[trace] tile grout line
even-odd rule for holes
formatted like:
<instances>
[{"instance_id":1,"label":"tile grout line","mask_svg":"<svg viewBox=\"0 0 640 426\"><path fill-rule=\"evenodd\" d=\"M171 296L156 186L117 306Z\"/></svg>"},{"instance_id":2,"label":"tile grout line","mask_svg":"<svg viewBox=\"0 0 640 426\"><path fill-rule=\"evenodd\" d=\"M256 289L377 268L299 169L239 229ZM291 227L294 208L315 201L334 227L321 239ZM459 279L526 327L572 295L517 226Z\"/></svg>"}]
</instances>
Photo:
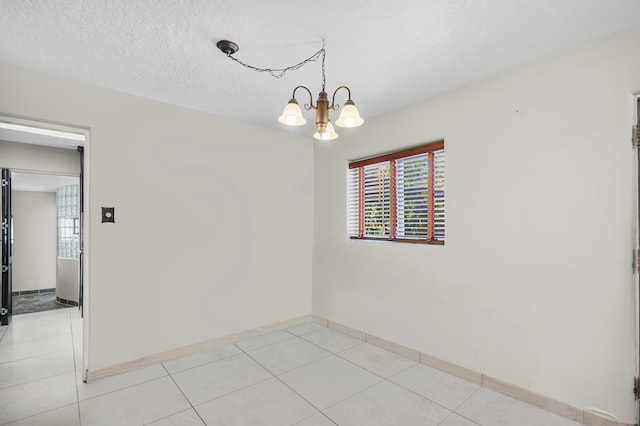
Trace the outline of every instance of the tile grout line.
<instances>
[{"instance_id":1,"label":"tile grout line","mask_svg":"<svg viewBox=\"0 0 640 426\"><path fill-rule=\"evenodd\" d=\"M8 364L37 359L38 358L43 358L49 356L61 354L68 351L68 349L66 350L56 351L54 352L37 355L19 359L11 361L0 362L0 367ZM63 372L42 377L35 379L22 382L0 388L0 390L9 389L18 386L33 383L42 380L60 376L68 373ZM73 347L73 337L72 340L72 347L71 351L74 356L73 365L74 363L74 374L75 372L75 350Z\"/></svg>"},{"instance_id":2,"label":"tile grout line","mask_svg":"<svg viewBox=\"0 0 640 426\"><path fill-rule=\"evenodd\" d=\"M255 362L267 371L276 379L295 394L316 410L330 421L337 425L335 422L322 411L292 388L279 377L272 372L249 354L241 348L238 348L246 355ZM312 416L302 419L294 425L299 423L307 419L316 415L317 413ZM304 366L304 365L288 371L293 371ZM320 359L325 359L332 355L329 351L329 356ZM312 362L305 365L308 365L319 360L317 360ZM295 336L296 338L300 338L299 336ZM283 374L287 372L283 372Z\"/></svg>"},{"instance_id":3,"label":"tile grout line","mask_svg":"<svg viewBox=\"0 0 640 426\"><path fill-rule=\"evenodd\" d=\"M136 386L148 383L167 377L166 375L153 378L139 382L109 391L87 398L81 401L79 399L78 403L88 401L108 395L113 393L132 388Z\"/></svg>"},{"instance_id":4,"label":"tile grout line","mask_svg":"<svg viewBox=\"0 0 640 426\"><path fill-rule=\"evenodd\" d=\"M439 426L443 425L451 416L456 415L462 418L467 421L471 422L473 425L482 426L484 426L474 421L455 412L451 412L451 413L441 421L438 425Z\"/></svg>"},{"instance_id":5,"label":"tile grout line","mask_svg":"<svg viewBox=\"0 0 640 426\"><path fill-rule=\"evenodd\" d=\"M403 385L397 383L390 380L392 376L388 379L384 379L387 381L392 384L397 386L404 390L405 390L419 397L448 411L450 411L450 413L447 417L452 413L456 412L455 411L443 405L424 396L419 394L416 392L403 386ZM476 393L477 389L476 389L472 395Z\"/></svg>"},{"instance_id":6,"label":"tile grout line","mask_svg":"<svg viewBox=\"0 0 640 426\"><path fill-rule=\"evenodd\" d=\"M36 379L29 380L24 382L17 383L12 385L1 388L0 387L0 391L6 390L9 389L20 386L34 383L39 381L53 378L67 374L70 374L70 372L62 372L64 373L59 373L53 374L49 376L40 377Z\"/></svg>"},{"instance_id":7,"label":"tile grout line","mask_svg":"<svg viewBox=\"0 0 640 426\"><path fill-rule=\"evenodd\" d=\"M82 420L81 416L80 407L78 377L78 368L76 364L76 351L74 335L73 330L73 321L71 317L71 313L69 311L69 325L71 332L72 348L74 371L74 382L76 394L76 403L78 418L78 422L80 426L82 426Z\"/></svg>"},{"instance_id":8,"label":"tile grout line","mask_svg":"<svg viewBox=\"0 0 640 426\"><path fill-rule=\"evenodd\" d=\"M267 377L269 378L262 379L254 383L247 385L235 390L226 393L204 401L194 406L193 405L194 409L198 406L202 405L209 402L219 399L223 397L243 390L258 384L272 379L274 377ZM245 353L240 353L242 354L237 354L229 357L211 362L203 365L213 364L212 363L237 356L246 355ZM202 366L202 365L194 367L184 370L179 372L175 372L175 374L179 374L183 372L189 370ZM169 374L173 381L173 377L170 372ZM268 373L272 374L272 373L267 370ZM162 367L166 370L163 364ZM180 388L177 382L176 385ZM188 402L191 403L191 401ZM165 377L167 376L162 376ZM175 379L174 382L175 383Z\"/></svg>"},{"instance_id":9,"label":"tile grout line","mask_svg":"<svg viewBox=\"0 0 640 426\"><path fill-rule=\"evenodd\" d=\"M336 352L330 351L311 341L304 338L323 330L318 330L300 335L296 335L286 329L282 330L292 335L290 338L248 350L245 350L238 345L238 342L229 344L236 347L241 352L178 371L170 373L164 363L160 362L154 365L160 364L164 371L178 388L191 407L196 413L202 422L206 424L194 404L186 396L174 378L174 374L178 374L190 370L242 355L245 355L265 370L272 376L217 397L197 404L198 407L215 400L246 389L272 379L275 378L317 411L317 412L303 419L296 422L295 425L302 423L318 414L318 413L325 417L333 424L337 424L324 411L317 408L292 388L279 377L280 376L320 361L327 359L333 355L337 358L362 369L382 379L381 380L329 406L324 410L327 410L352 398L376 386L385 382L385 381L449 411L449 414L438 423L440 425L445 423L454 414L468 420L474 425L483 426L475 420L471 420L457 411L484 387L482 384L479 385L463 378L439 369L428 364L416 361L406 356L397 353L385 348L366 341L362 341L341 331L333 329L332 330L343 335L353 338L359 342L355 345ZM422 365L452 376L473 384L477 386L475 390L453 409L450 409L393 381L394 378L417 365ZM257 351L268 347L287 342L292 342L297 336L302 342L309 343L327 352L327 356L282 372L277 375L272 372L253 357L250 352ZM385 377L371 370L343 357L345 353L353 349L361 347L363 343L367 343L377 348L387 351L396 355L401 358L412 361L413 364L387 377ZM78 374L77 365L75 341L79 339L74 336L73 328L74 320L69 310L68 317L72 330L71 337L76 393L76 404L78 412L78 418L81 425L80 408ZM166 376L157 377L97 395L90 398L86 398L85 401L89 400L160 379ZM9 363L55 355L65 351L60 351L49 354L43 354L4 363L0 363L0 367ZM17 420L25 419L66 407L70 407L70 404L65 405L25 417ZM189 410L189 407L169 415L160 419L154 420L150 423L170 417ZM499 393L520 402L536 407L538 406L534 405L498 392ZM0 339L5 338L9 328L8 326L2 335L0 333ZM67 373L60 373L49 377L56 377ZM554 413L541 407L537 407L545 411L557 415ZM43 379L37 379L24 383L30 383ZM18 385L13 385L8 387L9 388Z\"/></svg>"},{"instance_id":10,"label":"tile grout line","mask_svg":"<svg viewBox=\"0 0 640 426\"><path fill-rule=\"evenodd\" d=\"M415 395L420 398L430 402L450 412L445 419L455 412L455 411L417 393L401 385L390 380L393 377L417 365L420 365L420 363L404 356L395 353L386 349L380 348L403 358L412 361L414 364L407 367L395 373L387 378L377 373L357 364L350 360L340 356L341 353L363 345L367 341L361 341L340 331L326 327L326 329L332 330L345 336L353 338L359 341L359 343L341 350L337 352L333 352L319 345L312 341L307 340L302 336L306 336L317 333L324 330L319 330L304 334L305 335L295 336L302 340L330 353L331 355L311 362L281 373L282 374L295 370L326 358L332 355L370 373L378 377L382 380L366 388L347 397L341 401L335 403L325 409L326 410L375 386L386 381L403 389ZM290 388L286 383L282 382L277 375L273 375L277 378L284 384L297 394L300 395L296 391ZM479 390L477 388L472 394L463 401L463 403ZM311 404L315 408L328 418L324 412ZM262 367L269 371L265 366ZM246 354L253 359L248 353Z\"/></svg>"},{"instance_id":11,"label":"tile grout line","mask_svg":"<svg viewBox=\"0 0 640 426\"><path fill-rule=\"evenodd\" d=\"M46 336L37 337L31 338L27 338L26 340L22 340L3 343L3 344L25 343L30 342L62 336L69 334L70 332L65 331L65 332L54 334L47 333ZM62 321L55 324L44 325L46 326L29 327L20 329L16 332L31 333L31 329L41 329L45 328L48 329L56 327L67 327L66 321ZM12 327L8 326L6 332L2 336L3 339L7 337L9 329Z\"/></svg>"},{"instance_id":12,"label":"tile grout line","mask_svg":"<svg viewBox=\"0 0 640 426\"><path fill-rule=\"evenodd\" d=\"M298 337L300 338L306 342L310 343L324 350L333 354L337 354L354 348L366 343L365 341L361 341L345 334L335 331L338 333L343 334L343 335L354 339L360 342L354 345L340 350L341 351L334 352L321 346L318 344L312 341L310 341L301 336ZM312 333L309 333L308 335L316 333L316 332Z\"/></svg>"},{"instance_id":13,"label":"tile grout line","mask_svg":"<svg viewBox=\"0 0 640 426\"><path fill-rule=\"evenodd\" d=\"M183 410L177 412L158 419L153 420L144 424L143 426L153 425L153 424L167 419L173 416L190 411L190 410L194 410L199 417L199 415L196 410L195 410L193 406L191 408L187 408ZM203 423L204 426L207 426L206 423Z\"/></svg>"},{"instance_id":14,"label":"tile grout line","mask_svg":"<svg viewBox=\"0 0 640 426\"><path fill-rule=\"evenodd\" d=\"M272 333L278 331L284 331L295 326L311 322L311 315L306 315L283 321L252 329L247 329L239 332L212 338L196 343L145 356L89 371L89 380L91 381L105 378L121 374L160 363L192 355L219 347L237 343L250 339ZM295 337L294 333L286 332L290 334Z\"/></svg>"},{"instance_id":15,"label":"tile grout line","mask_svg":"<svg viewBox=\"0 0 640 426\"><path fill-rule=\"evenodd\" d=\"M160 363L165 369L169 375L177 374L191 370L211 364L220 361L229 359L243 354L241 353L236 353L222 358L216 359L182 369L177 371L169 372L164 365L165 363L173 361L180 359L180 358L173 359L169 361L161 362ZM229 346L234 344L222 346L221 347Z\"/></svg>"},{"instance_id":16,"label":"tile grout line","mask_svg":"<svg viewBox=\"0 0 640 426\"><path fill-rule=\"evenodd\" d=\"M483 426L471 419L470 419L463 415L457 412L457 410L476 394L482 387L480 386L473 392L453 410L451 412L440 424L444 423L446 420L454 414L463 418L479 426Z\"/></svg>"},{"instance_id":17,"label":"tile grout line","mask_svg":"<svg viewBox=\"0 0 640 426\"><path fill-rule=\"evenodd\" d=\"M397 386L405 390L450 412L445 419L456 411L450 409L415 392L401 385L390 380L393 377L417 365L420 365L420 362L415 361L402 355L395 353L384 348L380 348L396 355L400 357L414 362L414 364L409 366L387 378L379 374L359 365L352 361L344 358L338 354L360 346L366 343L366 340L362 341L352 336L346 334L340 331L325 327L327 329L332 330L345 336L350 337L361 342L355 345L344 349L338 352L332 352L311 341L305 339L301 336L297 336L298 338L330 353L338 358L343 360L355 366L373 374L382 379L382 380L354 394L347 397L341 401L337 402L326 408L327 409L332 407L369 389L385 381ZM317 360L288 371L292 371L320 360ZM318 330L313 332L304 335L310 335L324 330ZM477 388L467 399L477 392ZM319 411L324 414L320 409ZM379 346L373 345L373 346L377 347Z\"/></svg>"},{"instance_id":18,"label":"tile grout line","mask_svg":"<svg viewBox=\"0 0 640 426\"><path fill-rule=\"evenodd\" d=\"M237 389L204 401L194 406L194 408L219 399L224 397L241 391L251 387L272 379L273 377L267 377L269 378L262 379L256 382L242 387Z\"/></svg>"},{"instance_id":19,"label":"tile grout line","mask_svg":"<svg viewBox=\"0 0 640 426\"><path fill-rule=\"evenodd\" d=\"M345 398L345 400L367 390L376 385L386 381L403 389L423 399L441 407L451 412L448 416L455 411L448 408L444 406L437 402L423 396L401 385L390 380L390 379L415 366L416 365L421 365L421 363L412 360L399 354L396 354L393 352L383 348L379 348L387 351L392 353L402 358L407 359L415 363L413 364L387 378L379 374L359 365L352 361L344 358L338 354L362 345L363 344L368 342L362 340L362 343L353 346L331 354L351 364L375 375L383 380L373 385L368 387L357 393ZM321 348L322 349L327 350L312 342L310 342L305 339L304 340ZM346 336L351 337L339 331L333 330ZM479 389L477 389L471 394L473 395ZM337 404L337 403L331 406L331 407Z\"/></svg>"},{"instance_id":20,"label":"tile grout line","mask_svg":"<svg viewBox=\"0 0 640 426\"><path fill-rule=\"evenodd\" d=\"M459 415L463 417L466 417L456 411L460 408L475 395L483 388L480 386L473 392L463 401L455 408L454 412Z\"/></svg>"},{"instance_id":21,"label":"tile grout line","mask_svg":"<svg viewBox=\"0 0 640 426\"><path fill-rule=\"evenodd\" d=\"M155 365L159 365L164 369L167 374L139 382L90 397L82 401L78 401L78 403L87 401L102 397L107 395L148 383L168 377L170 377L173 383L177 386L181 393L200 418L201 418L196 408L186 396L180 387L175 381L171 373L168 372L166 368L162 363L154 364ZM204 401L197 405L201 405L206 403L234 393L270 379L272 378L267 378L241 388L231 392L226 393L217 397ZM235 355L207 363L208 364L230 358L234 356L238 356L243 354L237 354ZM177 374L198 367L198 366L176 372L174 373ZM186 409L162 418L163 419L188 410ZM161 419L152 420L152 423L159 420ZM203 423L206 424L203 419Z\"/></svg>"},{"instance_id":22,"label":"tile grout line","mask_svg":"<svg viewBox=\"0 0 640 426\"><path fill-rule=\"evenodd\" d=\"M272 333L279 331L283 331L286 332L292 336L290 337L276 342L270 343L250 349L247 349L250 351L259 349L274 345L280 343L291 340L294 338L299 337L292 333L287 331L286 329L281 329L283 330L277 330L273 332L251 338L244 340L249 340L265 336ZM231 344L237 347L244 352L246 350L242 348L237 344L243 342L243 340L240 341L232 343Z\"/></svg>"},{"instance_id":23,"label":"tile grout line","mask_svg":"<svg viewBox=\"0 0 640 426\"><path fill-rule=\"evenodd\" d=\"M186 396L175 380L173 375L196 368L241 355L245 355L267 371L272 377L261 380L257 382L201 403L196 405L200 406L206 403L245 389L271 379L275 378L293 392L317 411L316 413L304 419L299 420L294 424L298 424L320 413L335 425L336 423L321 410L320 410L308 401L275 374L250 355L249 352L254 351L281 343L291 341L296 337L303 342L309 343L327 352L327 356L280 373L281 375L327 358L334 354L338 358L381 378L380 381L333 404L325 409L326 410L355 396L377 385L386 381L435 404L441 407L441 405L431 400L408 389L397 383L391 381L392 378L421 363L412 360L400 354L395 354L399 357L413 361L413 364L393 374L387 378L377 373L357 364L351 360L343 358L342 354L350 350L361 346L365 342L358 340L357 345L342 349L338 352L333 352L326 349L311 341L306 340L303 336L308 336L322 330L315 331L301 335L296 335L286 330L284 330L293 336L281 341L272 343L246 351L235 343L230 344L234 346L241 352L235 354L211 361L182 370L170 373L164 363L159 363L165 372L171 379L178 388L189 404L196 413L202 422L206 425L197 409ZM108 392L86 399L88 400L142 384L157 380L165 376L161 376ZM438 424L441 424L454 413L464 418L466 418L455 411L461 406L479 390L478 388L453 410L446 407L442 407L451 412ZM78 411L79 414L79 393L77 379L78 371L74 368L74 372L76 379L76 395ZM72 331L72 342L74 358L74 366L76 368L75 347L75 340ZM188 410L186 409L162 418L166 418ZM337 330L333 330L338 333L349 336ZM152 421L154 422L162 419L157 419ZM387 349L381 348L381 349L389 351ZM48 354L38 356L47 356Z\"/></svg>"},{"instance_id":24,"label":"tile grout line","mask_svg":"<svg viewBox=\"0 0 640 426\"><path fill-rule=\"evenodd\" d=\"M72 326L69 333L65 332L65 333L43 336L44 337L33 338L16 342L6 342L7 333L13 323L7 327L7 329L0 339L3 342L0 345L0 351L4 347L11 345L17 345L30 344L39 341L49 339L59 338L65 336L72 335L73 333ZM28 356L23 358L17 359L10 361L0 361L0 365L12 362L35 358L52 354L62 352L65 350L61 350L59 351L55 351L50 353L46 353L32 356ZM35 328L42 328L40 327L32 327ZM26 333L30 333L27 330ZM69 321L71 321L70 318L69 316ZM63 324L62 320L60 323Z\"/></svg>"},{"instance_id":25,"label":"tile grout line","mask_svg":"<svg viewBox=\"0 0 640 426\"><path fill-rule=\"evenodd\" d=\"M249 357L276 377L283 374L294 371L298 369L309 365L321 360L329 358L335 354L327 350L316 345L314 345L326 352L327 352L327 355L317 359L300 365L291 369L283 371L277 375L269 370L263 365L258 361L253 358L248 352L244 353L249 356ZM310 341L306 343L311 343ZM250 352L255 350L251 350ZM291 340L293 339L288 339Z\"/></svg>"},{"instance_id":26,"label":"tile grout line","mask_svg":"<svg viewBox=\"0 0 640 426\"><path fill-rule=\"evenodd\" d=\"M456 411L448 408L435 401L434 401L419 394L410 389L408 389L401 385L390 380L389 380L392 376L389 378L385 378L377 374L372 372L375 375L381 378L382 380L369 386L364 389L349 396L344 399L333 404L326 408L325 410L335 406L343 402L376 386L382 383L387 382L400 388L422 399L440 407L450 412L443 421ZM367 371L370 371L362 367L355 364L354 365L361 368ZM349 360L344 360L349 362Z\"/></svg>"},{"instance_id":27,"label":"tile grout line","mask_svg":"<svg viewBox=\"0 0 640 426\"><path fill-rule=\"evenodd\" d=\"M312 342L305 339L301 336L297 336L285 329L282 331L286 331L295 336L293 337L299 339L302 341L313 345L328 353L328 355L324 357L318 359L301 365L292 369L281 372L280 374L286 373L308 365L320 360L331 356L336 354ZM260 349L270 346L289 341L294 340L293 339L287 339L285 340L246 351L242 348L236 343L234 345L240 350L272 374L277 377L277 375L272 372L252 357L248 352L254 351ZM311 335L322 330L318 330L310 333L304 335Z\"/></svg>"},{"instance_id":28,"label":"tile grout line","mask_svg":"<svg viewBox=\"0 0 640 426\"><path fill-rule=\"evenodd\" d=\"M380 381L329 406L325 410L330 408L371 388L386 381L403 389L421 398L441 407L450 412L444 420L454 413L460 415L459 413L425 397L390 380L393 377L411 368L420 363L398 354L399 357L407 359L415 363L387 378L365 368L339 355L341 353L362 345L364 342L357 339L360 343L337 352L332 352L324 348L313 342L307 340L302 337L303 335L298 336L284 329L287 332L292 335L292 337L281 341L272 343L252 349L248 351L239 346L237 342L231 344L241 351L241 353L232 355L172 373L169 372L163 363L159 363L178 388L202 421L204 421L197 410L174 380L173 375L196 368L241 355L245 355L267 371L273 377L267 378L203 402L197 406L243 390L271 379L275 378L293 392L333 423L337 424L321 410L311 403L271 371L250 355L248 352L256 350L298 338L304 342L309 343L327 352L328 356L310 362L289 370L285 371L279 374L284 374L328 358L333 355L340 359L366 371L380 378ZM159 377L129 386L89 398L87 400L145 383L162 378ZM479 390L477 389L458 406L462 405L468 399ZM304 336L316 333L323 330L319 330L304 334ZM317 413L299 421L298 423L316 415ZM339 331L333 330L346 336L351 337Z\"/></svg>"},{"instance_id":29,"label":"tile grout line","mask_svg":"<svg viewBox=\"0 0 640 426\"><path fill-rule=\"evenodd\" d=\"M319 410L318 413L316 413L297 422L291 425L291 426L295 426L300 424L311 418L316 416L319 414L321 415L333 424L337 426L339 426L337 423L322 411Z\"/></svg>"},{"instance_id":30,"label":"tile grout line","mask_svg":"<svg viewBox=\"0 0 640 426\"><path fill-rule=\"evenodd\" d=\"M334 403L324 409L327 410L339 404L344 402L349 399L366 391L386 381L386 379L377 382L371 385L370 385L363 389L348 396L342 400Z\"/></svg>"},{"instance_id":31,"label":"tile grout line","mask_svg":"<svg viewBox=\"0 0 640 426\"><path fill-rule=\"evenodd\" d=\"M203 424L204 425L206 426L207 424L201 416L200 414L193 404L186 395L177 383L173 377L162 363L160 363L160 364L177 388L191 407ZM180 412L171 414L171 416L178 414L178 413L182 412L181 410Z\"/></svg>"},{"instance_id":32,"label":"tile grout line","mask_svg":"<svg viewBox=\"0 0 640 426\"><path fill-rule=\"evenodd\" d=\"M415 361L409 360L415 363L404 368L388 377L383 376L367 368L357 364L355 362L343 357L340 354L354 348L361 346L362 345L357 345L350 348L348 348L339 352L333 353L338 357L343 360L363 369L385 380L390 381L389 379L393 377L402 373L418 364ZM403 358L408 359L399 355L398 356ZM361 343L364 344L365 342Z\"/></svg>"},{"instance_id":33,"label":"tile grout line","mask_svg":"<svg viewBox=\"0 0 640 426\"><path fill-rule=\"evenodd\" d=\"M417 352L419 356L419 363L456 377L471 383L478 384L480 388L484 388L523 403L540 409L546 412L564 419L570 421L577 423L582 426L586 425L585 420L587 413L593 415L601 422L602 415L587 411L544 395L538 395L554 404L559 404L570 409L578 409L581 413L581 419L577 419L570 415L564 415L559 412L563 410L555 411L539 404L530 402L528 398L520 396L516 397L512 392L508 393L485 386L484 381L485 375L462 367L464 369L480 375L480 384L444 369L422 361L422 355L429 355L421 352L404 346L375 336L370 334L344 325L339 323L334 323L364 334L366 343L369 343L379 348L393 352L408 359L413 359L407 356L389 349L381 345L369 341L368 338L371 337L412 352ZM316 315L312 315L312 322L325 327L339 331L330 326L332 321ZM519 388L511 383L502 383L510 388L516 388L516 391L533 392L526 389ZM627 426L627 424L604 416L605 421L614 422L620 426ZM466 418L456 412L459 416ZM636 423L632 426L639 426ZM455 367L461 367L451 364Z\"/></svg>"},{"instance_id":34,"label":"tile grout line","mask_svg":"<svg viewBox=\"0 0 640 426\"><path fill-rule=\"evenodd\" d=\"M78 401L77 384L77 373L75 369L75 350L73 346L73 337L72 339L72 350L74 369L74 380L76 380L76 402L56 407L24 417L10 421L8 424L30 418L54 411L66 407L73 405L76 405L78 412L78 419L80 423L79 405ZM3 390L18 386L37 382L43 380L49 379L60 376L65 375L70 373L60 373L49 376L9 386L1 389ZM54 352L50 354L44 354L33 357L29 357L11 362L16 362L43 357L61 353L66 351L60 351L58 352ZM69 327L72 327L70 313L69 315ZM2 364L10 363L9 361Z\"/></svg>"},{"instance_id":35,"label":"tile grout line","mask_svg":"<svg viewBox=\"0 0 640 426\"><path fill-rule=\"evenodd\" d=\"M59 407L57 407L44 411L26 416L19 419L12 420L7 423L4 423L0 424L0 426L7 425L8 425L28 419L55 411L63 408L70 407L73 405L77 405L77 403L71 403L69 404L63 405Z\"/></svg>"},{"instance_id":36,"label":"tile grout line","mask_svg":"<svg viewBox=\"0 0 640 426\"><path fill-rule=\"evenodd\" d=\"M366 343L366 341L361 341L361 343L348 348L344 349L339 352L331 352L331 354L351 364L375 375L383 380L358 392L344 399L345 400L367 390L376 385L386 381L403 389L421 398L445 409L451 413L447 417L456 411L448 408L435 401L434 401L419 394L410 389L406 388L403 386L390 380L390 379L415 366L416 365L422 365L419 362L411 360L411 359L383 348L380 348L396 355L400 357L414 362L414 364L407 367L387 378L375 372L370 370L365 367L361 366L350 360L346 359L339 355L341 353L360 346ZM303 339L303 340L316 346L324 350L328 350L318 345L313 342ZM479 390L477 388L463 403L474 394ZM353 337L346 334L336 330L335 331L346 336ZM333 407L344 400L334 404L327 408ZM372 345L376 347L378 346ZM458 406L456 409L460 407Z\"/></svg>"},{"instance_id":37,"label":"tile grout line","mask_svg":"<svg viewBox=\"0 0 640 426\"><path fill-rule=\"evenodd\" d=\"M35 339L25 340L17 342L8 342L0 344L0 351L4 346L15 345L20 345L24 343L31 343L36 342L40 340L51 339L58 337L68 336L71 333L65 333L63 334L59 334L48 337L46 337ZM45 355L49 355L60 352L64 352L64 350L56 351L37 355L29 356L11 361L0 361L0 365L16 361L20 361L24 359L36 358Z\"/></svg>"}]
</instances>

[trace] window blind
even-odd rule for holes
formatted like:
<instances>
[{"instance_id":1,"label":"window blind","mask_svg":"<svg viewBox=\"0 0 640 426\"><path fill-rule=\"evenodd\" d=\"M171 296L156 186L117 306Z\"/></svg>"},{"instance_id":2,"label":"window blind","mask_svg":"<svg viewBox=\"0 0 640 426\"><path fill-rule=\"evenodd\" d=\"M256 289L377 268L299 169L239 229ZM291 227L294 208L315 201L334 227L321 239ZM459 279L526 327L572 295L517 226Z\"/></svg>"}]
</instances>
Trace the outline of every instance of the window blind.
<instances>
[{"instance_id":1,"label":"window blind","mask_svg":"<svg viewBox=\"0 0 640 426\"><path fill-rule=\"evenodd\" d=\"M433 238L440 241L444 241L445 237L445 162L445 154L444 150L439 150L434 152L434 174L434 234Z\"/></svg>"},{"instance_id":2,"label":"window blind","mask_svg":"<svg viewBox=\"0 0 640 426\"><path fill-rule=\"evenodd\" d=\"M350 238L373 239L385 239L396 241L443 243L445 235L445 165L444 142L439 142L350 163L347 174L347 233Z\"/></svg>"},{"instance_id":3,"label":"window blind","mask_svg":"<svg viewBox=\"0 0 640 426\"><path fill-rule=\"evenodd\" d=\"M359 176L360 168L353 168L348 169L347 184L347 235L351 237L356 237L360 235L359 228L359 207L360 203L359 188Z\"/></svg>"},{"instance_id":4,"label":"window blind","mask_svg":"<svg viewBox=\"0 0 640 426\"><path fill-rule=\"evenodd\" d=\"M390 169L389 162L375 164L370 165L363 167L364 188L364 236L369 237L389 237L390 203Z\"/></svg>"},{"instance_id":5,"label":"window blind","mask_svg":"<svg viewBox=\"0 0 640 426\"><path fill-rule=\"evenodd\" d=\"M424 154L396 160L396 204L397 208L396 221L396 236L399 238L427 238L428 232L428 154Z\"/></svg>"}]
</instances>

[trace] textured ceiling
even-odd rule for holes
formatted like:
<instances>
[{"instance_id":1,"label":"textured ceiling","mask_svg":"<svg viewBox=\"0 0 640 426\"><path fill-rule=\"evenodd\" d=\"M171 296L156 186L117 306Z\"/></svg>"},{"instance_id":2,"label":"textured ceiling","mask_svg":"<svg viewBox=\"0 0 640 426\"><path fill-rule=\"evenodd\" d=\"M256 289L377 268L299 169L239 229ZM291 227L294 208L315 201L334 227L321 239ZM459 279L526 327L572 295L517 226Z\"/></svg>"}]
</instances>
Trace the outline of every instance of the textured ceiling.
<instances>
[{"instance_id":1,"label":"textured ceiling","mask_svg":"<svg viewBox=\"0 0 640 426\"><path fill-rule=\"evenodd\" d=\"M0 61L62 77L262 125L283 128L276 120L296 85L307 85L316 96L321 87L321 69L318 61L278 79L246 69L225 57L215 46L217 39L231 39L241 46L236 58L261 67L277 68L292 65L316 52L326 39L327 92L345 83L351 88L352 96L365 120L435 94L487 76L498 71L577 44L640 25L640 0L415 0L411 1L339 0L312 1L292 0L251 1L247 0L0 0ZM312 134L313 119L300 131ZM344 103L343 93L336 102Z\"/></svg>"}]
</instances>

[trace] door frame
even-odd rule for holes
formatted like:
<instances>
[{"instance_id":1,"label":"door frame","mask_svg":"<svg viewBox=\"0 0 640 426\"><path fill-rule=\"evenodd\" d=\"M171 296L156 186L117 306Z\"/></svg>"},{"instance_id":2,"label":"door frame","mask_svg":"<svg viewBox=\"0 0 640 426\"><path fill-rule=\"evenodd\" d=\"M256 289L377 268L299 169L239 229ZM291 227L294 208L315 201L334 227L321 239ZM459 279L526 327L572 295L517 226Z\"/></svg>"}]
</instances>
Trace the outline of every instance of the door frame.
<instances>
[{"instance_id":1,"label":"door frame","mask_svg":"<svg viewBox=\"0 0 640 426\"><path fill-rule=\"evenodd\" d=\"M85 138L82 153L82 170L83 204L81 209L83 213L82 230L83 241L82 246L81 266L82 276L81 280L83 287L82 292L83 298L82 303L83 343L82 378L85 382L89 365L89 353L90 305L90 227L91 220L90 171L90 155L91 145L90 128L85 126L52 122L40 119L25 118L2 113L0 117L1 122L72 133L83 134ZM36 172L47 170L32 170Z\"/></svg>"},{"instance_id":2,"label":"door frame","mask_svg":"<svg viewBox=\"0 0 640 426\"><path fill-rule=\"evenodd\" d=\"M635 362L634 391L636 402L637 421L640 418L640 400L638 396L640 392L639 386L640 380L640 93L632 93L630 96L630 120L632 128L632 144L636 158L635 165L635 180L634 189L635 205L634 254L633 264L634 266L634 290L635 310L634 314L635 330Z\"/></svg>"}]
</instances>

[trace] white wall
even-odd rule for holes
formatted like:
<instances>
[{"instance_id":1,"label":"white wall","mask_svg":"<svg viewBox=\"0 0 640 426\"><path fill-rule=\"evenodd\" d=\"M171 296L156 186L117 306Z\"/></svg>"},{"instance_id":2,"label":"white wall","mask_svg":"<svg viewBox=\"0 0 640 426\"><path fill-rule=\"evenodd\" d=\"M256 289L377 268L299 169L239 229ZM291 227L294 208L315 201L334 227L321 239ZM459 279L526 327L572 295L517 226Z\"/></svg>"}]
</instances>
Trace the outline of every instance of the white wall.
<instances>
[{"instance_id":1,"label":"white wall","mask_svg":"<svg viewBox=\"0 0 640 426\"><path fill-rule=\"evenodd\" d=\"M48 289L56 287L56 257L57 245L56 204L56 194L50 192L12 191L12 211L14 227L14 239L12 263L13 267L12 292L29 290Z\"/></svg>"},{"instance_id":2,"label":"white wall","mask_svg":"<svg viewBox=\"0 0 640 426\"><path fill-rule=\"evenodd\" d=\"M54 174L78 176L80 172L80 166L79 153L74 150L41 146L37 145L21 143L14 143L0 140L0 167L26 171L31 171L46 172ZM0 100L0 108L4 107L5 99ZM0 113L7 113L2 108Z\"/></svg>"},{"instance_id":3,"label":"white wall","mask_svg":"<svg viewBox=\"0 0 640 426\"><path fill-rule=\"evenodd\" d=\"M637 50L640 29L556 55L367 122L362 128L342 132L339 141L315 146L313 293L313 313L579 407L604 409L631 423L635 418L631 381L635 372L634 285L631 264L635 218L634 152L631 148L630 92L640 91L640 56L631 54ZM446 245L436 246L382 242L351 241L346 238L345 161L357 159L444 138L446 157Z\"/></svg>"},{"instance_id":4,"label":"white wall","mask_svg":"<svg viewBox=\"0 0 640 426\"><path fill-rule=\"evenodd\" d=\"M89 168L89 195L88 298L85 304L89 318L88 369L93 370L171 349L311 313L312 183L312 143L309 138L261 128L182 108L71 82L2 64L0 68L0 113L90 128L90 137L86 151ZM100 206L115 207L115 223L100 224Z\"/></svg>"},{"instance_id":5,"label":"white wall","mask_svg":"<svg viewBox=\"0 0 640 426\"><path fill-rule=\"evenodd\" d=\"M56 297L69 301L78 302L79 296L79 259L71 258L57 257L56 284Z\"/></svg>"}]
</instances>

